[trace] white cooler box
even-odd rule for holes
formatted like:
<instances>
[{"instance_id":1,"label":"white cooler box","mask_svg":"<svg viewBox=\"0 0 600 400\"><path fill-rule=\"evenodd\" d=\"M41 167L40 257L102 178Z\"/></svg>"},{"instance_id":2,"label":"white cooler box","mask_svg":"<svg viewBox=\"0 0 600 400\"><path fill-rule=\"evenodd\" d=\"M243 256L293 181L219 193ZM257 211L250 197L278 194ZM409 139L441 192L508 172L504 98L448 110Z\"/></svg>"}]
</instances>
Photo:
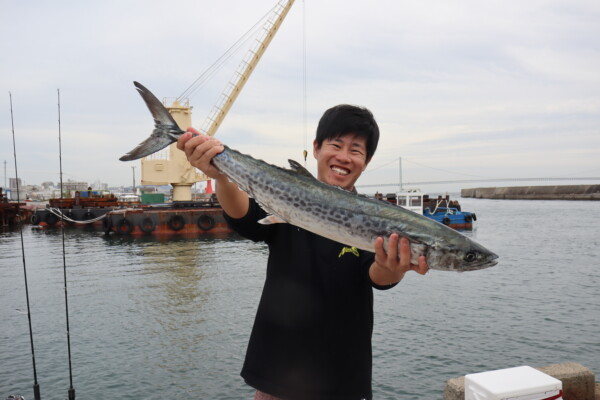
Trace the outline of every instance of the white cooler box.
<instances>
[{"instance_id":1,"label":"white cooler box","mask_svg":"<svg viewBox=\"0 0 600 400\"><path fill-rule=\"evenodd\" d=\"M562 400L562 382L529 366L522 366L513 368L471 374L465 375L465 400Z\"/></svg>"}]
</instances>

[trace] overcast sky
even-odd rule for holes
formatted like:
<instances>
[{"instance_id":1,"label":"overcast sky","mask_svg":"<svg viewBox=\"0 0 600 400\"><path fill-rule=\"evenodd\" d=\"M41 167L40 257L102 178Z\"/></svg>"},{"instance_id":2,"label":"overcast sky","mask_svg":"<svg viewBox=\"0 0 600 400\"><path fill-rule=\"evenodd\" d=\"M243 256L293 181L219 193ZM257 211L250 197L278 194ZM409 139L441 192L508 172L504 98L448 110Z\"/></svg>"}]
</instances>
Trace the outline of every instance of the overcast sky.
<instances>
[{"instance_id":1,"label":"overcast sky","mask_svg":"<svg viewBox=\"0 0 600 400\"><path fill-rule=\"evenodd\" d=\"M297 0L274 40L216 135L231 147L277 165L286 166L288 158L300 160L305 146L311 146L318 120L324 110L338 103L362 104L373 111L382 134L377 153L358 184L398 183L401 156L403 182L501 178L556 177L600 177L600 2L594 0L462 1L334 0ZM12 93L19 176L27 185L59 180L57 88L61 97L62 157L64 178L129 186L132 180L132 166L136 166L136 182L140 180L140 163L117 160L151 133L153 121L131 82L143 82L159 99L178 96L274 5L276 0L60 1L45 2L0 0L0 162L7 162L7 177L15 177L8 91ZM245 53L246 47L190 99L194 126L200 127ZM512 185L516 183L421 186L423 190L454 190L461 187ZM303 116L303 30L306 38L306 125ZM310 154L307 167L315 173L317 165Z\"/></svg>"}]
</instances>

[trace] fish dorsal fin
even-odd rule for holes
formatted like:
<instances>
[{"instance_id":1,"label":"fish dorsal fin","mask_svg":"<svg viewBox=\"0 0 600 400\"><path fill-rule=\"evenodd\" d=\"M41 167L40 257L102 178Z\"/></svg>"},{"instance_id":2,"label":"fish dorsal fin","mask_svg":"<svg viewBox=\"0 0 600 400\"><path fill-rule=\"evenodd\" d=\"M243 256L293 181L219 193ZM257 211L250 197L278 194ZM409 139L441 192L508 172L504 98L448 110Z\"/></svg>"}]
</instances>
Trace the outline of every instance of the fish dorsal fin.
<instances>
[{"instance_id":1,"label":"fish dorsal fin","mask_svg":"<svg viewBox=\"0 0 600 400\"><path fill-rule=\"evenodd\" d=\"M299 163L294 160L288 159L288 161L292 170L300 175L301 175L315 179L316 179L308 170Z\"/></svg>"}]
</instances>

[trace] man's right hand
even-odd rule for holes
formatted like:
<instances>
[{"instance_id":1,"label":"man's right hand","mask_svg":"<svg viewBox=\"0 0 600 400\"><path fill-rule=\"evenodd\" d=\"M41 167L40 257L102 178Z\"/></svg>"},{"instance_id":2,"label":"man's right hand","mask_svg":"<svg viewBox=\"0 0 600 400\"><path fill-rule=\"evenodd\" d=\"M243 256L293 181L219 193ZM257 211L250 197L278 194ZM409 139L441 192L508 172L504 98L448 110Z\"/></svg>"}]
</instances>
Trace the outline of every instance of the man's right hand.
<instances>
[{"instance_id":1,"label":"man's right hand","mask_svg":"<svg viewBox=\"0 0 600 400\"><path fill-rule=\"evenodd\" d=\"M180 137L177 142L177 148L185 152L187 158L191 165L199 169L209 177L216 180L222 179L226 177L211 163L212 158L223 151L224 147L220 141L213 137L202 134L193 128L188 128L185 134Z\"/></svg>"},{"instance_id":2,"label":"man's right hand","mask_svg":"<svg viewBox=\"0 0 600 400\"><path fill-rule=\"evenodd\" d=\"M226 213L233 218L241 218L247 214L249 207L249 199L246 193L238 189L237 184L230 182L226 175L221 172L210 162L216 155L224 151L224 147L220 141L212 137L203 134L192 128L188 128L186 132L178 139L177 144L178 149L184 151L189 162L193 166L199 169L209 177L216 180L216 190L217 197L221 206Z\"/></svg>"}]
</instances>

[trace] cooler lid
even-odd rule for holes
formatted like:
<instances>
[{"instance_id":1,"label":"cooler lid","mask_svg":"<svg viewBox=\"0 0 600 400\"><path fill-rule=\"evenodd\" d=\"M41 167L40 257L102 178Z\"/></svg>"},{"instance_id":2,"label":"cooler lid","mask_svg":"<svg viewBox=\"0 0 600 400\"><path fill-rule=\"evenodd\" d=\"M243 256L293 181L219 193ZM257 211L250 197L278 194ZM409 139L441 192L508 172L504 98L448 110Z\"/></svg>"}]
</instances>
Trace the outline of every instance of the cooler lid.
<instances>
[{"instance_id":1,"label":"cooler lid","mask_svg":"<svg viewBox=\"0 0 600 400\"><path fill-rule=\"evenodd\" d=\"M511 368L465 375L465 390L469 390L469 386L477 389L477 391L483 391L495 397L492 398L504 398L535 394L540 394L552 391L562 390L562 382L557 379L528 366L523 366Z\"/></svg>"}]
</instances>

